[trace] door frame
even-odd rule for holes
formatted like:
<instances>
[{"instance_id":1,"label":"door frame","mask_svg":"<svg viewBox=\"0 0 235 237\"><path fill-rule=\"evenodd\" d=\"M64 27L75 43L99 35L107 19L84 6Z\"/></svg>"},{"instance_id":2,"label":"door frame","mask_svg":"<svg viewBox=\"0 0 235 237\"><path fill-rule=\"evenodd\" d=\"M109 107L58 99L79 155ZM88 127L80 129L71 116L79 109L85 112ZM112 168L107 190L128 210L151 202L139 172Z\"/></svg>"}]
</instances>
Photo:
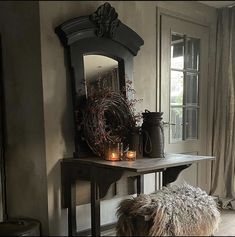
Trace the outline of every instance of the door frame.
<instances>
[{"instance_id":1,"label":"door frame","mask_svg":"<svg viewBox=\"0 0 235 237\"><path fill-rule=\"evenodd\" d=\"M197 20L194 19L177 12L174 12L165 8L160 7L156 7L156 28L157 26L156 33L156 54L157 58L156 62L156 77L157 81L156 92L156 111L160 111L161 107L161 100L160 96L161 80L161 16L164 15L171 17L178 18L179 20L183 20L192 23L200 25L206 27L208 27L209 35L209 41L210 43L213 34L214 34L212 25L207 23L200 20L201 19ZM211 78L210 73L212 66L211 68L211 64L209 61L208 68L208 75L209 81ZM210 56L211 47L209 47L209 58Z\"/></svg>"},{"instance_id":2,"label":"door frame","mask_svg":"<svg viewBox=\"0 0 235 237\"><path fill-rule=\"evenodd\" d=\"M184 15L180 13L169 10L165 8L160 7L156 7L156 52L156 81L156 111L161 111L161 63L162 65L161 58L161 19L163 15L176 18L184 21L202 26L208 28L208 39L209 45L208 52L208 69L207 75L208 73L207 86L208 96L213 96L209 85L210 84L214 74L213 72L215 67L213 60L209 60L210 58L214 57L214 53L212 49L215 45L212 41L212 37L215 36L215 28L212 23L205 22L200 19L196 20L190 17ZM201 175L198 175L198 180L198 184L203 187L205 191L209 192L211 184L211 161L207 161L204 165L204 171L207 177L199 177ZM209 140L207 146L205 151L207 155L211 155L211 150L209 147L210 143L210 139L207 139L211 133L211 129L209 121L211 116L208 109L207 112L207 125L208 123L206 140ZM159 176L156 175L156 182L159 186L159 182L162 180L161 175ZM207 108L209 108L208 105L207 103ZM209 103L209 100L206 102Z\"/></svg>"}]
</instances>

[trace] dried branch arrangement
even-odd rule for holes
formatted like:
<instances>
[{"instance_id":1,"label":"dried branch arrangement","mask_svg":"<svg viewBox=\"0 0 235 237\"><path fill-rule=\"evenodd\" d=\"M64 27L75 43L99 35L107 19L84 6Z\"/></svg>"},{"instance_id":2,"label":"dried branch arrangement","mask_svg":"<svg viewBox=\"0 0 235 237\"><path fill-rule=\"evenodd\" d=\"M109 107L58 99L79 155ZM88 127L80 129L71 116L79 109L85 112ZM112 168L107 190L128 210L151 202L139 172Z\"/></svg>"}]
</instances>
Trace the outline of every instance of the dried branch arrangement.
<instances>
[{"instance_id":1,"label":"dried branch arrangement","mask_svg":"<svg viewBox=\"0 0 235 237\"><path fill-rule=\"evenodd\" d=\"M125 94L126 92L128 96L128 99L126 99L127 102L132 115L133 119L135 123L135 126L140 126L140 125L142 122L143 117L142 116L142 112L136 112L136 104L141 102L144 100L142 99L136 99L135 96L136 92L134 88L133 87L132 81L128 80L126 80L126 85L123 89L123 93Z\"/></svg>"},{"instance_id":2,"label":"dried branch arrangement","mask_svg":"<svg viewBox=\"0 0 235 237\"><path fill-rule=\"evenodd\" d=\"M101 157L104 156L106 150L109 142L123 142L124 150L128 145L128 137L129 133L134 126L135 128L135 119L127 101L125 97L120 93L115 92L109 89L105 89L98 92L89 97L88 96L87 105L83 115L83 129L84 137L87 143L94 153Z\"/></svg>"}]
</instances>

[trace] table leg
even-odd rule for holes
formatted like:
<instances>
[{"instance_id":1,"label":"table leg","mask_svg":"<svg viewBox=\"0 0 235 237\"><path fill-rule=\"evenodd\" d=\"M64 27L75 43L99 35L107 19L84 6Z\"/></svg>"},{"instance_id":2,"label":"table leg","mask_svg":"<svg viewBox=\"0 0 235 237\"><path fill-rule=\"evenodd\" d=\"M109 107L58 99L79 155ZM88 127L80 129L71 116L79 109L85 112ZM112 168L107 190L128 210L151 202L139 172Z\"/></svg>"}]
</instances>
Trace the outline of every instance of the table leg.
<instances>
[{"instance_id":1,"label":"table leg","mask_svg":"<svg viewBox=\"0 0 235 237\"><path fill-rule=\"evenodd\" d=\"M94 179L92 179L91 184L91 225L92 231L91 229L92 235L93 237L100 236L101 236L100 229L100 204L99 191L99 187L97 183Z\"/></svg>"},{"instance_id":2,"label":"table leg","mask_svg":"<svg viewBox=\"0 0 235 237\"><path fill-rule=\"evenodd\" d=\"M139 175L138 177L137 175L137 195L142 194L140 193L144 193L144 179L143 175Z\"/></svg>"},{"instance_id":3,"label":"table leg","mask_svg":"<svg viewBox=\"0 0 235 237\"><path fill-rule=\"evenodd\" d=\"M68 235L71 236L76 236L76 230L77 232L76 225L76 183L72 181L71 183L70 181L70 191L68 195L69 195L69 201L70 199L68 210Z\"/></svg>"}]
</instances>

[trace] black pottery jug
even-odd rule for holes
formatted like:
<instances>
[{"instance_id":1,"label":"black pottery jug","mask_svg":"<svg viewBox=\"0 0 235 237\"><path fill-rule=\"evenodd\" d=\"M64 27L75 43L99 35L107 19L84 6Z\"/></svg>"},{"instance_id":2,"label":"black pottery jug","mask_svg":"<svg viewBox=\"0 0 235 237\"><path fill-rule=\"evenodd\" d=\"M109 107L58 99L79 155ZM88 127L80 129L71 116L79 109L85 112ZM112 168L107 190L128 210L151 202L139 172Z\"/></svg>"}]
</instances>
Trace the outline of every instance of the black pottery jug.
<instances>
[{"instance_id":1,"label":"black pottery jug","mask_svg":"<svg viewBox=\"0 0 235 237\"><path fill-rule=\"evenodd\" d=\"M162 117L163 113L161 112L151 112L147 110L146 109L144 113L142 113L143 117L142 131L143 141L143 155L144 157L157 158L163 158L164 156L164 135Z\"/></svg>"}]
</instances>

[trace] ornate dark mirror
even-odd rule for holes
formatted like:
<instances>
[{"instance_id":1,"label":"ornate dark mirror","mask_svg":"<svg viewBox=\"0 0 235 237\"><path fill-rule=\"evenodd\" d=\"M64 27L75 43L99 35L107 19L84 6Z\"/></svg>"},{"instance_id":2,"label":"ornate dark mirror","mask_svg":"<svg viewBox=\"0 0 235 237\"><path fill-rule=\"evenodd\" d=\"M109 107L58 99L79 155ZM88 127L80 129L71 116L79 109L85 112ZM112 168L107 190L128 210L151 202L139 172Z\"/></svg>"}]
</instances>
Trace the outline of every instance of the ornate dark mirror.
<instances>
[{"instance_id":1,"label":"ornate dark mirror","mask_svg":"<svg viewBox=\"0 0 235 237\"><path fill-rule=\"evenodd\" d=\"M128 80L132 81L133 63L133 57L137 55L141 45L144 43L141 37L118 19L118 15L113 7L109 3L105 3L98 8L93 14L72 19L56 27L55 31L66 49L69 61L72 83L73 102L75 127L75 157L85 157L93 154L83 138L83 133L80 118L82 116L80 113L86 104L87 96L94 90L101 89L108 86L114 90L119 91L125 88L126 82Z\"/></svg>"}]
</instances>

